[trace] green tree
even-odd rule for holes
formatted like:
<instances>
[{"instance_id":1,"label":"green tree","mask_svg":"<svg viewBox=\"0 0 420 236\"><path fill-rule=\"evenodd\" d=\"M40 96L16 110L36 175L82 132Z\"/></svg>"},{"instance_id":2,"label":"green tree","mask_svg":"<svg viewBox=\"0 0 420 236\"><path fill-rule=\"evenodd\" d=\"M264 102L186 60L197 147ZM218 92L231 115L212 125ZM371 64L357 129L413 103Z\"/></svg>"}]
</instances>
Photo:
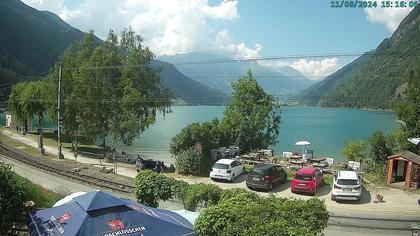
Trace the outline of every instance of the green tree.
<instances>
[{"instance_id":1,"label":"green tree","mask_svg":"<svg viewBox=\"0 0 420 236\"><path fill-rule=\"evenodd\" d=\"M376 131L368 140L368 141L370 145L370 158L377 164L382 165L386 164L387 157L391 155L393 150L389 147L388 142L388 138L384 135L382 131Z\"/></svg>"},{"instance_id":2,"label":"green tree","mask_svg":"<svg viewBox=\"0 0 420 236\"><path fill-rule=\"evenodd\" d=\"M252 70L248 70L247 75L241 78L233 84L233 94L231 103L227 107L224 113L224 116L221 122L221 130L224 136L224 143L235 144L240 146L242 152L247 152L254 149L265 148L276 143L278 138L281 121L281 112L280 107L274 97L265 92L255 79L251 71Z\"/></svg>"},{"instance_id":3,"label":"green tree","mask_svg":"<svg viewBox=\"0 0 420 236\"><path fill-rule=\"evenodd\" d=\"M23 105L23 110L24 108L26 114L31 118L37 115L39 123L38 131L39 139L39 147L42 154L44 154L43 137L43 133L44 121L47 110L47 103L49 102L48 97L48 93L47 86L45 81L37 81L31 82L26 83L26 88L24 88L21 97Z\"/></svg>"},{"instance_id":4,"label":"green tree","mask_svg":"<svg viewBox=\"0 0 420 236\"><path fill-rule=\"evenodd\" d=\"M5 164L0 161L0 235L18 235L13 229L22 224L23 220L24 205L23 204L25 197L22 186L20 185L15 177L15 174L11 170L11 166Z\"/></svg>"},{"instance_id":5,"label":"green tree","mask_svg":"<svg viewBox=\"0 0 420 236\"><path fill-rule=\"evenodd\" d=\"M403 130L407 133L409 137L420 137L420 124L419 120L420 114L420 78L415 75L413 71L411 71L409 77L407 94L407 98L400 103L397 107L396 111L398 118L404 122L404 125L402 126Z\"/></svg>"},{"instance_id":6,"label":"green tree","mask_svg":"<svg viewBox=\"0 0 420 236\"><path fill-rule=\"evenodd\" d=\"M27 86L27 82L23 82L17 84L12 87L10 96L9 97L8 104L9 108L16 119L18 121L22 123L24 127L24 133L25 135L28 131L28 120L31 119L31 118L24 106L23 100L22 99L22 95Z\"/></svg>"},{"instance_id":7,"label":"green tree","mask_svg":"<svg viewBox=\"0 0 420 236\"><path fill-rule=\"evenodd\" d=\"M93 142L98 139L102 140L104 155L106 147L105 138L111 135L113 146L118 142L128 145L155 121L157 112L165 113L170 112L170 100L173 95L171 91L163 87L157 70L153 69L151 65L154 55L149 49L142 46L142 38L135 34L133 30L129 28L124 30L119 37L110 31L107 40L100 45L92 32L87 33L82 41L67 49L60 59L63 65L62 82L62 94L64 125L65 133L74 137L79 132L84 136L90 138ZM57 89L58 65L49 73L49 79ZM51 114L57 114L55 106L51 106Z\"/></svg>"},{"instance_id":8,"label":"green tree","mask_svg":"<svg viewBox=\"0 0 420 236\"><path fill-rule=\"evenodd\" d=\"M346 144L346 145L342 151L341 153L350 161L360 161L366 158L366 143L363 141L352 141L347 143Z\"/></svg>"},{"instance_id":9,"label":"green tree","mask_svg":"<svg viewBox=\"0 0 420 236\"><path fill-rule=\"evenodd\" d=\"M217 148L222 145L221 142L221 133L218 119L213 119L212 121L201 123L193 123L182 129L176 136L171 139L170 144L170 151L174 156L178 156L181 153L189 150L194 147L196 143L200 143L202 146L201 158L199 163L200 169L200 173L205 173L209 171L214 162L211 158L211 150Z\"/></svg>"}]
</instances>

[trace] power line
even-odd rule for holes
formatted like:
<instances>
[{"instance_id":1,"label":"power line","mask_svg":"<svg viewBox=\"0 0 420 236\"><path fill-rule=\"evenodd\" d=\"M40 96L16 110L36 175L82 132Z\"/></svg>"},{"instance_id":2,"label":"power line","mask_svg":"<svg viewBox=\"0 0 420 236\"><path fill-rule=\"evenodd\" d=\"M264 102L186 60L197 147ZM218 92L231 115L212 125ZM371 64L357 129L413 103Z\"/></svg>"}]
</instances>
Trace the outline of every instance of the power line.
<instances>
[{"instance_id":1,"label":"power line","mask_svg":"<svg viewBox=\"0 0 420 236\"><path fill-rule=\"evenodd\" d=\"M176 66L179 65L188 65L211 64L221 63L240 62L262 61L281 60L301 59L310 58L326 58L330 57L349 58L372 54L376 52L376 49L368 52L355 52L335 53L313 54L290 55L278 56L263 57L241 58L232 58L218 59L206 60L186 61L171 63L154 61L153 66L157 65L157 66L161 65L165 66L172 65ZM124 65L98 66L94 67L72 67L62 68L65 70L79 70L102 69L107 69L130 68L141 67L145 66L149 67L152 66L151 63L142 63L144 64Z\"/></svg>"}]
</instances>

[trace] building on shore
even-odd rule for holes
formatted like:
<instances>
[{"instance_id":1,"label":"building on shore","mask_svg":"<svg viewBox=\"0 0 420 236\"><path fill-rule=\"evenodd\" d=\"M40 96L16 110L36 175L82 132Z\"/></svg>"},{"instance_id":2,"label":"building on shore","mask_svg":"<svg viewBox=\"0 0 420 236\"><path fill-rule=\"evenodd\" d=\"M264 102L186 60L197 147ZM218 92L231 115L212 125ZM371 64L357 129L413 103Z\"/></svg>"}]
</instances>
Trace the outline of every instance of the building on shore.
<instances>
[{"instance_id":1,"label":"building on shore","mask_svg":"<svg viewBox=\"0 0 420 236\"><path fill-rule=\"evenodd\" d=\"M388 157L387 166L387 184L388 184L394 187L398 187L403 188L408 190L412 188L417 190L420 186L420 156L416 154L409 151L405 151L400 153L395 154Z\"/></svg>"},{"instance_id":2,"label":"building on shore","mask_svg":"<svg viewBox=\"0 0 420 236\"><path fill-rule=\"evenodd\" d=\"M19 131L24 128L24 126L23 122L18 121L15 117L10 111L6 111L5 114L5 127L10 128L16 128L18 132ZM33 126L32 125L32 119L28 119L27 126L28 126L28 130L32 130Z\"/></svg>"}]
</instances>

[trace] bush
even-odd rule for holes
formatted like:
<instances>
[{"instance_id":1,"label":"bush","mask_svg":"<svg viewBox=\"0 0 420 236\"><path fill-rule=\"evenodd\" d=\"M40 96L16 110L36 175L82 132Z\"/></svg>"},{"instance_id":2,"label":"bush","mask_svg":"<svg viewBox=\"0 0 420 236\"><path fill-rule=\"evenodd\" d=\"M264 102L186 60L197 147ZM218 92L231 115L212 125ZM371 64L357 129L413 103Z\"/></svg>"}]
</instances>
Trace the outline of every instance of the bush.
<instances>
[{"instance_id":1,"label":"bush","mask_svg":"<svg viewBox=\"0 0 420 236\"><path fill-rule=\"evenodd\" d=\"M175 157L176 163L176 167L178 171L178 173L185 175L198 175L199 173L200 164L201 158L201 154L191 148L184 151L182 151Z\"/></svg>"},{"instance_id":2,"label":"bush","mask_svg":"<svg viewBox=\"0 0 420 236\"><path fill-rule=\"evenodd\" d=\"M239 188L232 188L234 189L229 189L223 190L220 198L220 202L226 201L230 199L240 200L239 202L250 200L253 201L259 200L259 195L253 192L251 192L245 189Z\"/></svg>"},{"instance_id":3,"label":"bush","mask_svg":"<svg viewBox=\"0 0 420 236\"><path fill-rule=\"evenodd\" d=\"M13 235L14 233L13 228L19 225L23 222L23 215L24 209L23 202L25 201L25 197L24 190L17 179L15 174L11 170L11 166L0 163L0 235Z\"/></svg>"},{"instance_id":4,"label":"bush","mask_svg":"<svg viewBox=\"0 0 420 236\"><path fill-rule=\"evenodd\" d=\"M181 200L185 206L184 200L185 196L185 193L187 189L190 185L186 182L185 181L177 180L173 178L170 178L171 182L172 190L172 198L175 198Z\"/></svg>"},{"instance_id":5,"label":"bush","mask_svg":"<svg viewBox=\"0 0 420 236\"><path fill-rule=\"evenodd\" d=\"M135 192L137 200L141 203L147 206L154 207L158 207L158 202L161 200L167 200L173 197L173 189L174 181L167 177L163 175L161 175L149 170L144 170L139 172L135 179Z\"/></svg>"},{"instance_id":6,"label":"bush","mask_svg":"<svg viewBox=\"0 0 420 236\"><path fill-rule=\"evenodd\" d=\"M213 120L208 122L200 123L193 123L182 129L181 132L171 139L170 144L170 151L173 155L177 156L184 152L189 150L193 148L197 142L201 143L202 147L202 156L200 164L200 173L205 173L209 171L214 162L211 158L211 150L217 148L221 145L221 133L218 119Z\"/></svg>"},{"instance_id":7,"label":"bush","mask_svg":"<svg viewBox=\"0 0 420 236\"><path fill-rule=\"evenodd\" d=\"M198 184L193 184L188 186L184 193L183 201L184 205L184 208L190 211L195 211L198 205L202 204L206 207L214 205L219 202L222 191L222 189L216 185L212 184L206 184L200 183Z\"/></svg>"},{"instance_id":8,"label":"bush","mask_svg":"<svg viewBox=\"0 0 420 236\"><path fill-rule=\"evenodd\" d=\"M198 218L195 225L195 231L200 235L291 235L317 235L327 226L328 214L324 202L318 199L311 199L307 201L301 200L278 198L271 196L267 198L259 198L255 201L249 196L244 198L245 193L239 193L239 194L220 202L219 204L209 207L202 212ZM237 201L241 199L247 200L245 202Z\"/></svg>"}]
</instances>

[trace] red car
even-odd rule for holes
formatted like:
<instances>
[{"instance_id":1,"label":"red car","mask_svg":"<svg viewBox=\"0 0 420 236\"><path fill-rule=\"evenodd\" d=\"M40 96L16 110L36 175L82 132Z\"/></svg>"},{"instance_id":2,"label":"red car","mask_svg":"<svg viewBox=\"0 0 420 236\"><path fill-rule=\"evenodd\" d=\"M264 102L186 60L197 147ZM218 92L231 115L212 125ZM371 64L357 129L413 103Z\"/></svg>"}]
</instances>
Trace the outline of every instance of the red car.
<instances>
[{"instance_id":1,"label":"red car","mask_svg":"<svg viewBox=\"0 0 420 236\"><path fill-rule=\"evenodd\" d=\"M315 195L316 195L318 188L322 186L324 182L324 178L323 175L320 170L319 170L315 168L302 168L296 172L295 176L291 183L291 192L294 193L300 192L303 193L309 193Z\"/></svg>"}]
</instances>

